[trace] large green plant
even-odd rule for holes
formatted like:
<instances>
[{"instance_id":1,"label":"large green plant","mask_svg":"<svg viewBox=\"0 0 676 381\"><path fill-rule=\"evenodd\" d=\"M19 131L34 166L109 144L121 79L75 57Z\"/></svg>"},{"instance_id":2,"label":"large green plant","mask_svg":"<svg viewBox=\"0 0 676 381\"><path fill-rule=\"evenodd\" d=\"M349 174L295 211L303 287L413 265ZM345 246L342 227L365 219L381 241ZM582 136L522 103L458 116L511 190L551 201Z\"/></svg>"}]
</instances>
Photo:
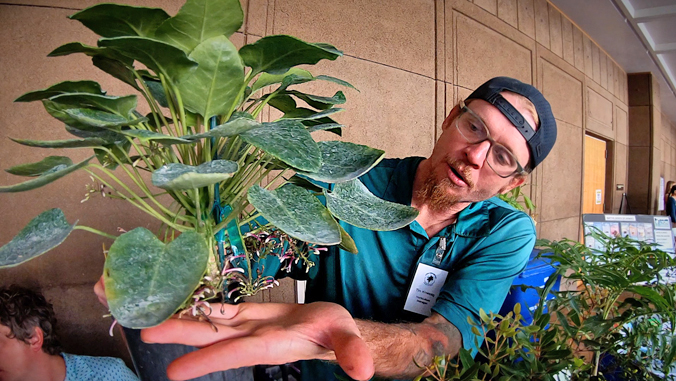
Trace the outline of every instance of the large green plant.
<instances>
[{"instance_id":1,"label":"large green plant","mask_svg":"<svg viewBox=\"0 0 676 381\"><path fill-rule=\"evenodd\" d=\"M66 130L77 138L55 141L12 139L21 145L43 148L93 148L93 156L75 165L68 157L57 156L7 169L11 174L33 177L24 183L0 187L0 193L32 190L82 168L97 181L92 190L102 189L161 221L165 233L157 235L140 227L116 237L88 227L68 223L60 209L48 210L34 219L13 240L0 249L0 267L19 265L62 243L73 229L84 229L115 240L108 253L103 274L111 312L122 325L138 328L158 324L184 306L236 286L242 294L251 294L275 282L253 271L256 261L271 250L289 263L308 258L317 245L337 245L356 253L356 246L335 219L373 230L396 229L411 222L417 213L414 209L375 198L357 179L385 157L381 150L341 141L314 141L311 132L326 130L340 135L341 126L329 116L342 110L336 106L346 101L341 90L330 96L308 94L296 89L299 84L320 80L352 88L349 83L329 76L312 74L298 65L313 65L322 60L334 60L343 54L330 44L305 42L286 35L267 36L238 50L228 38L242 26L243 14L239 0L190 0L171 18L164 10L113 4L99 4L70 16L101 36L96 47L72 42L55 49L49 56L87 54L95 66L133 88L144 98L150 111L146 116L137 111L137 95L110 96L94 81L68 81L22 95L17 102L41 101L49 114L65 124ZM283 118L270 122L258 121L266 105L282 111ZM145 182L142 172L151 172L152 185ZM331 191L314 184L333 184ZM326 206L317 198L320 194L326 197Z\"/></svg>"},{"instance_id":2,"label":"large green plant","mask_svg":"<svg viewBox=\"0 0 676 381\"><path fill-rule=\"evenodd\" d=\"M532 323L525 323L520 315L521 306L517 305L514 311L504 316L482 313L481 322L473 328L475 334L485 337L486 343L479 353L487 360L483 362L474 361L464 349L457 358L439 358L427 371L426 380L552 380L560 372L565 371L569 380L599 380L611 375L624 380L644 380L675 379L670 373L676 362L675 316L676 312L675 285L668 282L663 276L666 270L673 270L676 262L669 254L657 249L654 244L646 244L629 238L608 236L595 229L588 234L603 246L603 250L592 249L576 241L566 240L555 242L541 240L536 244L543 249L540 255L551 263L556 270L543 287L538 288L539 302L532 309ZM558 276L564 276L580 286L572 290L562 291L552 290ZM547 300L549 293L556 294L555 298ZM612 360L602 361L604 356Z\"/></svg>"}]
</instances>

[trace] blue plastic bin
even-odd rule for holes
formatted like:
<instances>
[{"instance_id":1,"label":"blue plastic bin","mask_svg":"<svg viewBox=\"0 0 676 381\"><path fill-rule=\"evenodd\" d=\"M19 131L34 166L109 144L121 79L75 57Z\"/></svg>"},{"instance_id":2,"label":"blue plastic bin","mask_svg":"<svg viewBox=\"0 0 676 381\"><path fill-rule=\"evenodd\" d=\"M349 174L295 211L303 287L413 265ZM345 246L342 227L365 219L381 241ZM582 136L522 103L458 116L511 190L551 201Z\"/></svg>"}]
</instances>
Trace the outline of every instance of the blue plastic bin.
<instances>
[{"instance_id":1,"label":"blue plastic bin","mask_svg":"<svg viewBox=\"0 0 676 381\"><path fill-rule=\"evenodd\" d=\"M533 289L528 289L522 291L520 285L526 285L536 287L543 287L550 276L554 275L555 269L550 264L548 260L541 258L535 259L540 250L534 249L531 254L529 262L525 270L513 280L512 287L501 308L499 314L503 316L512 311L516 303L520 303L522 308L521 313L526 324L530 324L532 321L531 311L537 306L539 299L537 292ZM558 291L560 286L560 278L559 276L552 289L554 291ZM555 295L549 294L546 299L552 299Z\"/></svg>"}]
</instances>

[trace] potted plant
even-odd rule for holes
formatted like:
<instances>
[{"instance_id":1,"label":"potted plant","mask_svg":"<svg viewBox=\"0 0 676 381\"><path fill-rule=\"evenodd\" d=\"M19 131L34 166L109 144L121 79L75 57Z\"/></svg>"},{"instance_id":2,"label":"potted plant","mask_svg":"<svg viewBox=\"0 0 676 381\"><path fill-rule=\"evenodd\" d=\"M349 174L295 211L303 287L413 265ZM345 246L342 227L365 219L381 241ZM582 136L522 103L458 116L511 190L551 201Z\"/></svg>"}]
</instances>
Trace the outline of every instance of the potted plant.
<instances>
[{"instance_id":1,"label":"potted plant","mask_svg":"<svg viewBox=\"0 0 676 381\"><path fill-rule=\"evenodd\" d=\"M411 222L417 215L416 209L375 198L357 179L384 158L384 151L343 141L315 141L311 133L325 130L339 135L342 127L330 117L346 99L341 90L328 97L298 91L297 85L313 81L328 81L352 88L351 84L331 76L315 75L300 66L338 58L342 53L330 44L305 42L286 35L267 36L238 50L228 38L242 26L243 14L239 0L188 0L173 18L161 9L112 4L98 4L69 16L101 36L96 47L74 42L56 48L49 56L87 54L98 68L130 86L146 101L149 114L138 112L136 95L110 96L94 81L67 81L19 96L18 102L42 101L48 113L63 123L73 139L54 141L12 139L22 145L40 148L93 148L93 156L77 164L61 155L7 169L11 174L33 177L26 182L0 187L0 192L30 191L79 170L86 170L108 197L124 200L163 223L160 233L139 227L118 236L68 222L59 208L46 211L31 221L16 237L0 249L0 267L15 266L40 255L61 243L76 228L116 240L108 250L103 274L110 311L116 320L125 327L140 328L157 325L181 309L199 314L208 299L251 295L276 283L255 270L258 259L275 254L285 267L294 264L312 266L307 254L319 251L317 246L336 245L356 253L355 244L335 219L373 230L397 229ZM282 119L261 123L261 113L268 105L282 111ZM317 196L327 199L325 206Z\"/></svg>"},{"instance_id":2,"label":"potted plant","mask_svg":"<svg viewBox=\"0 0 676 381\"><path fill-rule=\"evenodd\" d=\"M457 358L438 357L420 378L428 380L485 380L494 379L565 380L653 380L674 379L673 368L676 363L676 339L674 335L676 310L676 287L664 278L665 271L674 271L676 260L654 246L625 237L613 237L593 229L588 234L595 240L602 243L603 250L592 249L576 241L566 240L555 242L540 240L537 245L543 249L540 255L550 261L558 274L579 282L580 287L574 290L562 291L552 290L557 276L551 276L543 287L538 288L539 302L532 309L533 321L530 325L523 322L520 304L505 316L482 312L480 324L474 327L475 334L484 337L486 342L480 351L486 362L475 361L463 348ZM544 298L551 293L557 295L553 300Z\"/></svg>"}]
</instances>

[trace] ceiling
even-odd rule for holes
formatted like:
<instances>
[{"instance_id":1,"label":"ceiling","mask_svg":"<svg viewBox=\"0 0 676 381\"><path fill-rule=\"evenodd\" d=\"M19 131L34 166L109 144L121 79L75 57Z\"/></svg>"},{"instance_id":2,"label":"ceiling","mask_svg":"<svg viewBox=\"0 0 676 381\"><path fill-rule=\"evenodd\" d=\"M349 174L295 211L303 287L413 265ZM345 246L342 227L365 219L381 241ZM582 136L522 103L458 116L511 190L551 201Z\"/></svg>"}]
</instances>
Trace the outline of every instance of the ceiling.
<instances>
[{"instance_id":1,"label":"ceiling","mask_svg":"<svg viewBox=\"0 0 676 381\"><path fill-rule=\"evenodd\" d=\"M628 73L645 72L652 72L660 87L662 112L676 124L676 0L549 0L582 29Z\"/></svg>"}]
</instances>

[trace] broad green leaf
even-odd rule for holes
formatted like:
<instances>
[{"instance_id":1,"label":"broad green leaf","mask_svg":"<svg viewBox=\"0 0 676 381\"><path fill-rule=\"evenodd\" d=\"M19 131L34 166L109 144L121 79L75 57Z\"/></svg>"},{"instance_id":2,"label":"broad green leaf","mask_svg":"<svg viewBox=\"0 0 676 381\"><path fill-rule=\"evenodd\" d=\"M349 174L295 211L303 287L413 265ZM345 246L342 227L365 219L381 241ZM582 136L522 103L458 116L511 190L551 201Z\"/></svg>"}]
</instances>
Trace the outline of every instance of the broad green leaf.
<instances>
[{"instance_id":1,"label":"broad green leaf","mask_svg":"<svg viewBox=\"0 0 676 381\"><path fill-rule=\"evenodd\" d=\"M112 48L121 54L137 61L145 65L156 73L162 74L174 83L178 83L180 79L194 69L198 64L190 59L184 51L169 44L159 41L142 37L116 37L114 38L103 38L98 41L98 46Z\"/></svg>"},{"instance_id":2,"label":"broad green leaf","mask_svg":"<svg viewBox=\"0 0 676 381\"><path fill-rule=\"evenodd\" d=\"M299 108L291 112L287 113L286 112L282 119L297 120L315 120L322 119L330 115L341 112L345 110L341 108L332 108L318 112L313 112L309 114L304 110L308 109Z\"/></svg>"},{"instance_id":3,"label":"broad green leaf","mask_svg":"<svg viewBox=\"0 0 676 381\"><path fill-rule=\"evenodd\" d=\"M350 181L336 184L332 192L324 191L327 202L327 206L333 215L342 220L355 226L376 231L396 230L409 224L417 217L418 211L412 207L383 200L373 195L357 178Z\"/></svg>"},{"instance_id":4,"label":"broad green leaf","mask_svg":"<svg viewBox=\"0 0 676 381\"><path fill-rule=\"evenodd\" d=\"M135 95L121 96L110 96L93 94L79 93L70 93L56 96L49 99L51 102L61 104L61 110L79 108L91 108L96 109L121 116L130 119L137 105L137 98Z\"/></svg>"},{"instance_id":5,"label":"broad green leaf","mask_svg":"<svg viewBox=\"0 0 676 381\"><path fill-rule=\"evenodd\" d=\"M100 86L97 82L91 81L65 81L56 84L45 89L33 91L24 94L15 100L15 102L28 102L46 99L59 95L69 93L88 93L92 94L105 95L105 91L102 91Z\"/></svg>"},{"instance_id":6,"label":"broad green leaf","mask_svg":"<svg viewBox=\"0 0 676 381\"><path fill-rule=\"evenodd\" d=\"M124 126L129 126L147 122L147 118L143 117L131 120L125 117L115 114L103 111L83 108L74 108L72 109L65 109L63 112L69 117L76 121L80 125L84 125L96 128L113 129Z\"/></svg>"},{"instance_id":7,"label":"broad green leaf","mask_svg":"<svg viewBox=\"0 0 676 381\"><path fill-rule=\"evenodd\" d=\"M84 139L93 143L97 141L91 139L97 139L102 140L108 145L116 143L122 143L127 141L126 137L115 130L98 129L86 130L77 128L72 126L66 125L65 130L73 135ZM59 148L57 147L44 147L47 148Z\"/></svg>"},{"instance_id":8,"label":"broad green leaf","mask_svg":"<svg viewBox=\"0 0 676 381\"><path fill-rule=\"evenodd\" d=\"M135 89L140 91L140 89L136 83L136 79L131 69L123 63L117 60L101 56L93 56L92 61L93 65L112 76L131 86Z\"/></svg>"},{"instance_id":9,"label":"broad green leaf","mask_svg":"<svg viewBox=\"0 0 676 381\"><path fill-rule=\"evenodd\" d=\"M308 242L326 245L333 245L341 243L341 232L338 224L328 211L316 197L306 190L292 184L287 184L272 191L268 191L257 185L253 185L248 191L248 200L263 216L267 220L286 233L297 239Z\"/></svg>"},{"instance_id":10,"label":"broad green leaf","mask_svg":"<svg viewBox=\"0 0 676 381\"><path fill-rule=\"evenodd\" d=\"M131 148L131 142L125 139L124 141L106 145L103 147L108 149L108 151L98 148L94 148L95 155L100 164L109 169L116 169L119 164L118 162L129 165L130 161L127 157Z\"/></svg>"},{"instance_id":11,"label":"broad green leaf","mask_svg":"<svg viewBox=\"0 0 676 381\"><path fill-rule=\"evenodd\" d=\"M20 192L35 189L50 183L60 178L85 166L86 166L92 157L91 157L75 165L68 166L59 170L45 174L31 180L21 183L9 186L0 186L0 193Z\"/></svg>"},{"instance_id":12,"label":"broad green leaf","mask_svg":"<svg viewBox=\"0 0 676 381\"><path fill-rule=\"evenodd\" d=\"M160 25L155 33L155 38L180 48L188 54L202 42L210 38L223 35L227 38L241 27L243 22L243 12L239 0L187 0L177 14Z\"/></svg>"},{"instance_id":13,"label":"broad green leaf","mask_svg":"<svg viewBox=\"0 0 676 381\"><path fill-rule=\"evenodd\" d=\"M70 225L65 218L63 212L59 209L51 209L42 213L33 219L8 243L0 248L0 268L15 266L41 255L62 243L72 231L77 223Z\"/></svg>"},{"instance_id":14,"label":"broad green leaf","mask_svg":"<svg viewBox=\"0 0 676 381\"><path fill-rule=\"evenodd\" d=\"M315 78L315 79L320 80L322 80L334 83L359 91L358 89L346 81L330 76L324 75L320 75L316 77Z\"/></svg>"},{"instance_id":15,"label":"broad green leaf","mask_svg":"<svg viewBox=\"0 0 676 381\"><path fill-rule=\"evenodd\" d=\"M356 246L356 244L350 235L345 231L343 227L339 225L341 236L341 241L339 245L339 248L354 254L358 254L358 249Z\"/></svg>"},{"instance_id":16,"label":"broad green leaf","mask_svg":"<svg viewBox=\"0 0 676 381\"><path fill-rule=\"evenodd\" d=\"M342 124L334 123L321 123L323 124L319 124L307 127L308 132L312 132L324 130L334 133L340 136L342 135L342 130L341 130L343 126Z\"/></svg>"},{"instance_id":17,"label":"broad green leaf","mask_svg":"<svg viewBox=\"0 0 676 381\"><path fill-rule=\"evenodd\" d=\"M18 165L5 170L8 173L19 176L35 177L65 168L73 164L72 160L70 158L61 156L49 156L38 162L34 163Z\"/></svg>"},{"instance_id":18,"label":"broad green leaf","mask_svg":"<svg viewBox=\"0 0 676 381\"><path fill-rule=\"evenodd\" d=\"M152 37L158 26L170 17L164 10L156 8L137 7L118 4L97 4L69 16L70 19L78 20L88 28L97 34L103 37L137 36L146 37Z\"/></svg>"},{"instance_id":19,"label":"broad green leaf","mask_svg":"<svg viewBox=\"0 0 676 381\"><path fill-rule=\"evenodd\" d=\"M310 191L319 193L323 192L325 188L312 182L311 182L303 177L294 175L286 182L293 184L294 184Z\"/></svg>"},{"instance_id":20,"label":"broad green leaf","mask_svg":"<svg viewBox=\"0 0 676 381\"><path fill-rule=\"evenodd\" d=\"M290 36L282 35L264 37L252 44L246 45L241 48L239 52L246 66L251 67L254 74L265 72L272 74L281 74L286 73L292 67L305 64L315 64L323 59L334 60L343 53L331 45L318 43L308 43Z\"/></svg>"},{"instance_id":21,"label":"broad green leaf","mask_svg":"<svg viewBox=\"0 0 676 381\"><path fill-rule=\"evenodd\" d=\"M181 138L146 130L124 130L119 132L124 135L136 138L142 141L153 141L161 144L167 146L167 145L182 144L190 144L194 143L193 141Z\"/></svg>"},{"instance_id":22,"label":"broad green leaf","mask_svg":"<svg viewBox=\"0 0 676 381\"><path fill-rule=\"evenodd\" d=\"M159 324L174 314L192 295L206 270L209 254L207 243L203 236L193 231L183 233L173 241L166 245L147 229L140 227L123 234L117 238L110 248L104 267L103 275L106 295L111 313L122 326L133 328L145 328Z\"/></svg>"},{"instance_id":23,"label":"broad green leaf","mask_svg":"<svg viewBox=\"0 0 676 381\"><path fill-rule=\"evenodd\" d=\"M293 91L288 91L288 93L297 97L305 102L312 107L322 110L328 109L338 104L343 104L347 101L342 91L336 92L334 96L330 97L326 97L302 93L301 91L291 90Z\"/></svg>"},{"instance_id":24,"label":"broad green leaf","mask_svg":"<svg viewBox=\"0 0 676 381\"><path fill-rule=\"evenodd\" d=\"M261 73L257 80L253 84L251 89L252 93L257 91L267 86L283 82L284 78L288 76L293 75L300 79L302 79L306 82L314 80L313 75L308 71L304 69L298 68L291 68L286 72L282 74L277 74Z\"/></svg>"},{"instance_id":25,"label":"broad green leaf","mask_svg":"<svg viewBox=\"0 0 676 381\"><path fill-rule=\"evenodd\" d=\"M228 38L222 35L208 39L197 45L189 57L200 65L189 74L177 85L186 108L191 111L202 115L206 121L211 117L217 115L229 114L240 100L239 90L244 86L244 68L236 48Z\"/></svg>"},{"instance_id":26,"label":"broad green leaf","mask_svg":"<svg viewBox=\"0 0 676 381\"><path fill-rule=\"evenodd\" d=\"M120 54L115 50L103 47L96 47L87 45L77 42L73 42L62 45L48 54L49 57L64 56L77 53L82 53L92 57L103 57L120 62L122 64L131 67L133 63L133 59Z\"/></svg>"},{"instance_id":27,"label":"broad green leaf","mask_svg":"<svg viewBox=\"0 0 676 381\"><path fill-rule=\"evenodd\" d=\"M204 133L182 136L183 139L196 140L204 138L217 137L221 137L221 138L239 135L249 130L260 127L262 124L253 119L245 118L234 118L224 124L218 126Z\"/></svg>"},{"instance_id":28,"label":"broad green leaf","mask_svg":"<svg viewBox=\"0 0 676 381\"><path fill-rule=\"evenodd\" d=\"M96 138L87 138L83 140L75 139L66 140L48 141L42 141L21 139L9 138L19 144L32 147L45 148L82 148L97 147L105 145L106 141L104 139Z\"/></svg>"},{"instance_id":29,"label":"broad green leaf","mask_svg":"<svg viewBox=\"0 0 676 381\"><path fill-rule=\"evenodd\" d=\"M268 101L268 105L277 109L285 113L293 112L297 109L297 105L295 100L291 96L287 94L273 94L275 93L267 95L263 97L266 98L271 97ZM308 113L309 116L312 113Z\"/></svg>"},{"instance_id":30,"label":"broad green leaf","mask_svg":"<svg viewBox=\"0 0 676 381\"><path fill-rule=\"evenodd\" d=\"M143 78L145 83L153 98L163 107L167 108L169 107L167 97L166 99L166 94L162 85L161 81L147 78Z\"/></svg>"},{"instance_id":31,"label":"broad green leaf","mask_svg":"<svg viewBox=\"0 0 676 381\"><path fill-rule=\"evenodd\" d=\"M321 168L321 153L317 144L312 138L310 134L300 122L294 121L283 120L278 122L264 123L259 127L245 132L239 135L244 141L262 150L293 167L303 171L316 172Z\"/></svg>"},{"instance_id":32,"label":"broad green leaf","mask_svg":"<svg viewBox=\"0 0 676 381\"><path fill-rule=\"evenodd\" d=\"M345 182L357 178L370 170L385 157L385 152L381 150L348 142L336 141L321 141L317 143L322 155L322 164L320 169L316 172L299 172L303 175L312 179L329 183Z\"/></svg>"},{"instance_id":33,"label":"broad green leaf","mask_svg":"<svg viewBox=\"0 0 676 381\"><path fill-rule=\"evenodd\" d=\"M152 173L152 184L158 187L169 190L183 190L199 188L217 183L233 176L238 171L238 163L226 160L214 160L202 164L198 166L191 166L178 163L167 164Z\"/></svg>"}]
</instances>

